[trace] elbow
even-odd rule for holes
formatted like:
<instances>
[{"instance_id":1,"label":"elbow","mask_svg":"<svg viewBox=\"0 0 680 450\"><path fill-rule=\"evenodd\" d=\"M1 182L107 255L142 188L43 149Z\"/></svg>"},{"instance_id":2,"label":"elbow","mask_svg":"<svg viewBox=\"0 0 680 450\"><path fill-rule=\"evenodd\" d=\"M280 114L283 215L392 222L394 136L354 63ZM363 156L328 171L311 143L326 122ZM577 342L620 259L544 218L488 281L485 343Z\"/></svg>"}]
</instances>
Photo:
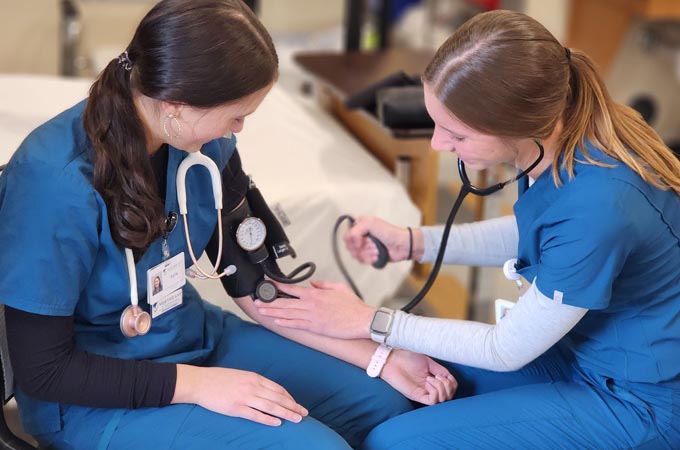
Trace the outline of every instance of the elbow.
<instances>
[{"instance_id":1,"label":"elbow","mask_svg":"<svg viewBox=\"0 0 680 450\"><path fill-rule=\"evenodd\" d=\"M44 401L57 401L59 400L51 387L52 383L49 382L49 377L45 377L38 375L33 375L28 377L22 376L18 376L15 372L15 381L18 388L26 395L34 399Z\"/></svg>"}]
</instances>

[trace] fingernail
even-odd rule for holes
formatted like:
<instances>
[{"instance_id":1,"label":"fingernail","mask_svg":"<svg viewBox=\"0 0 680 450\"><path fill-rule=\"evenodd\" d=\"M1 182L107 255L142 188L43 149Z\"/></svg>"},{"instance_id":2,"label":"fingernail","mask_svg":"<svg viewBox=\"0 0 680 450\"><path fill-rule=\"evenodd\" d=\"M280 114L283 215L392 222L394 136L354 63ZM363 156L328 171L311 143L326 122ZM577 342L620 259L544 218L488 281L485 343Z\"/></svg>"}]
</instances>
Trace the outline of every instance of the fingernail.
<instances>
[{"instance_id":1,"label":"fingernail","mask_svg":"<svg viewBox=\"0 0 680 450\"><path fill-rule=\"evenodd\" d=\"M295 415L294 418L294 422L297 423L301 422L302 418L303 417L299 415Z\"/></svg>"},{"instance_id":2,"label":"fingernail","mask_svg":"<svg viewBox=\"0 0 680 450\"><path fill-rule=\"evenodd\" d=\"M431 376L428 376L426 379L426 381L431 382L435 381L433 380L435 379Z\"/></svg>"}]
</instances>

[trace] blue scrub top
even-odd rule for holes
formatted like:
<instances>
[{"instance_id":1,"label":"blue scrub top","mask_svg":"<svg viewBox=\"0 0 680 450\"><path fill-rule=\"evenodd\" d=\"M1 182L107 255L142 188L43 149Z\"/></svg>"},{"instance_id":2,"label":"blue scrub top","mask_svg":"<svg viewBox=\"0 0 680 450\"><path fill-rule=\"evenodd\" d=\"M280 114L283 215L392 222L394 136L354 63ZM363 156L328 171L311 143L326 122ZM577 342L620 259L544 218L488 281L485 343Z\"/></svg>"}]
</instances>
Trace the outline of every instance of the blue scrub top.
<instances>
[{"instance_id":1,"label":"blue scrub top","mask_svg":"<svg viewBox=\"0 0 680 450\"><path fill-rule=\"evenodd\" d=\"M107 218L107 206L92 184L91 145L84 132L82 115L85 105L83 101L34 130L16 151L0 179L0 263L4 275L0 279L0 301L14 308L42 315L75 316L75 344L79 349L112 357L201 364L209 356L222 334L222 313L218 308L203 301L190 283L183 288L183 305L154 319L149 334L125 339L119 328L121 313L130 303L130 286L124 250L114 242ZM213 233L217 220L209 172L197 166L187 173L187 193L188 217L193 248L198 256L202 253ZM24 426L32 434L58 431L60 427L59 404L32 400L18 389L17 396ZM153 243L136 265L140 306L148 311L146 282L147 270L162 261L161 239ZM186 152L169 147L165 213L178 212L175 180L178 165L187 156ZM202 152L213 160L222 171L235 148L235 138L222 138L203 145ZM181 219L168 239L172 257L183 251L187 268L192 265L186 245L183 223Z\"/></svg>"},{"instance_id":2,"label":"blue scrub top","mask_svg":"<svg viewBox=\"0 0 680 450\"><path fill-rule=\"evenodd\" d=\"M680 197L671 190L660 190L645 182L626 165L609 157L593 146L587 145L587 153L596 160L616 167L610 168L587 164L581 151L577 149L573 180L569 180L565 170L560 174L564 184L557 188L548 169L520 197L514 208L519 230L519 246L520 274L529 281L535 281L541 293L557 301L591 310L558 345L574 354L578 364L587 372L620 381L654 383L680 379Z\"/></svg>"}]
</instances>

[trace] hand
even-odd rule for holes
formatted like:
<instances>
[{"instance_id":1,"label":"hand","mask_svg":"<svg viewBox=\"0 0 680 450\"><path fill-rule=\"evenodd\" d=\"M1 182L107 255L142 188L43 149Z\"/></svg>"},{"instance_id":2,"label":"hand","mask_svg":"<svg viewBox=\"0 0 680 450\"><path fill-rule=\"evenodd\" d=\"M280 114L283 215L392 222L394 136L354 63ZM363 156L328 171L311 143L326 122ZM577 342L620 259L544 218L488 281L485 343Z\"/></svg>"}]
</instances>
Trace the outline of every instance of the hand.
<instances>
[{"instance_id":1,"label":"hand","mask_svg":"<svg viewBox=\"0 0 680 450\"><path fill-rule=\"evenodd\" d=\"M451 375L447 369L430 358L424 355L404 350L395 349L391 352L380 376L384 380L409 399L427 405L431 405L452 399L458 386L456 379Z\"/></svg>"},{"instance_id":2,"label":"hand","mask_svg":"<svg viewBox=\"0 0 680 450\"><path fill-rule=\"evenodd\" d=\"M364 303L353 293L349 287L341 283L312 281L312 287L307 287L289 284L275 283L279 290L299 298L295 299L279 298L267 304L257 299L254 303L261 315L275 318L275 324L283 327L304 330L327 336L344 339L370 338L369 327L376 309Z\"/></svg>"},{"instance_id":3,"label":"hand","mask_svg":"<svg viewBox=\"0 0 680 450\"><path fill-rule=\"evenodd\" d=\"M212 411L229 416L244 418L256 422L272 426L279 426L282 418L296 423L309 413L304 407L298 404L282 386L260 375L253 372L234 369L210 367L198 367L179 364L178 368L178 380L173 403L194 403Z\"/></svg>"},{"instance_id":4,"label":"hand","mask_svg":"<svg viewBox=\"0 0 680 450\"><path fill-rule=\"evenodd\" d=\"M364 264L372 264L378 259L378 250L375 244L369 239L366 236L369 232L383 243L386 247L388 251L390 261L395 262L402 261L408 259L409 249L409 234L407 228L398 227L376 217L359 217L351 228L346 233L343 238L346 246L349 252L355 259Z\"/></svg>"}]
</instances>

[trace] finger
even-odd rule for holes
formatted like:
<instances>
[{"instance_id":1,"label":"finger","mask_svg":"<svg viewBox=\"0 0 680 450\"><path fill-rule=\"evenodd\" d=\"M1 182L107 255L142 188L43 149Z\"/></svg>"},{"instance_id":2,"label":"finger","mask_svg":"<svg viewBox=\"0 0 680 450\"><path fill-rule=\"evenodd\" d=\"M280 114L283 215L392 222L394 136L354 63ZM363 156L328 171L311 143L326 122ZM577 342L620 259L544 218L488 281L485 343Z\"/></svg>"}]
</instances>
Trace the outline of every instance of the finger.
<instances>
[{"instance_id":1,"label":"finger","mask_svg":"<svg viewBox=\"0 0 680 450\"><path fill-rule=\"evenodd\" d=\"M311 319L309 311L303 309L291 308L279 308L273 307L266 305L257 308L258 312L263 316L275 318L280 319L285 319L304 320L308 321Z\"/></svg>"},{"instance_id":2,"label":"finger","mask_svg":"<svg viewBox=\"0 0 680 450\"><path fill-rule=\"evenodd\" d=\"M282 327L292 329L296 329L308 331L313 331L313 323L307 320L295 319L281 319L277 318L273 320L275 324Z\"/></svg>"},{"instance_id":3,"label":"finger","mask_svg":"<svg viewBox=\"0 0 680 450\"><path fill-rule=\"evenodd\" d=\"M448 369L442 365L431 359L429 359L428 363L429 361L428 367L431 374L436 376L438 375L444 377L453 377Z\"/></svg>"},{"instance_id":4,"label":"finger","mask_svg":"<svg viewBox=\"0 0 680 450\"><path fill-rule=\"evenodd\" d=\"M279 418L271 416L257 410L245 405L243 405L235 409L233 416L243 418L258 423L270 426L280 426L282 422Z\"/></svg>"},{"instance_id":5,"label":"finger","mask_svg":"<svg viewBox=\"0 0 680 450\"><path fill-rule=\"evenodd\" d=\"M437 393L436 402L443 402L446 397L446 391L444 387L442 382L434 377L428 376L426 382L432 386L436 389Z\"/></svg>"},{"instance_id":6,"label":"finger","mask_svg":"<svg viewBox=\"0 0 680 450\"><path fill-rule=\"evenodd\" d=\"M437 403L438 393L436 388L430 384L426 382L423 388L424 394L423 393L420 400L416 400L426 405L433 405Z\"/></svg>"},{"instance_id":7,"label":"finger","mask_svg":"<svg viewBox=\"0 0 680 450\"><path fill-rule=\"evenodd\" d=\"M259 397L255 397L248 402L248 406L256 409L266 414L297 423L302 420L302 415L275 402L265 398Z\"/></svg>"},{"instance_id":8,"label":"finger","mask_svg":"<svg viewBox=\"0 0 680 450\"><path fill-rule=\"evenodd\" d=\"M408 397L409 399L425 405L432 405L436 403L434 400L437 391L430 387L434 393L429 392L426 383L425 387L418 387L413 389Z\"/></svg>"},{"instance_id":9,"label":"finger","mask_svg":"<svg viewBox=\"0 0 680 450\"><path fill-rule=\"evenodd\" d=\"M293 296L298 297L298 299L285 299L288 300L296 300L301 299L310 295L316 290L309 287L293 284L281 283L276 281L272 281L276 286L278 290Z\"/></svg>"},{"instance_id":10,"label":"finger","mask_svg":"<svg viewBox=\"0 0 680 450\"><path fill-rule=\"evenodd\" d=\"M284 309L307 309L304 307L308 304L305 302L301 302L300 299L294 299L280 297L270 302L264 302L258 299L254 300L253 303L256 307L261 308L266 307Z\"/></svg>"},{"instance_id":11,"label":"finger","mask_svg":"<svg viewBox=\"0 0 680 450\"><path fill-rule=\"evenodd\" d=\"M371 245L366 246L361 249L360 254L362 258L377 258L378 254L379 253L377 248L374 243L371 242Z\"/></svg>"},{"instance_id":12,"label":"finger","mask_svg":"<svg viewBox=\"0 0 680 450\"><path fill-rule=\"evenodd\" d=\"M319 289L326 290L339 290L346 291L350 289L345 283L328 281L316 280L311 281L311 285Z\"/></svg>"},{"instance_id":13,"label":"finger","mask_svg":"<svg viewBox=\"0 0 680 450\"><path fill-rule=\"evenodd\" d=\"M266 390L277 393L284 396L288 398L292 401L295 401L293 397L284 387L277 383L261 375L257 375L258 381L261 387L262 387Z\"/></svg>"},{"instance_id":14,"label":"finger","mask_svg":"<svg viewBox=\"0 0 680 450\"><path fill-rule=\"evenodd\" d=\"M264 389L258 393L258 397L268 400L277 404L288 410L293 412L301 416L305 416L308 415L308 410L298 403L291 397L282 393L274 391Z\"/></svg>"},{"instance_id":15,"label":"finger","mask_svg":"<svg viewBox=\"0 0 680 450\"><path fill-rule=\"evenodd\" d=\"M363 245L364 237L364 233L360 230L355 227L352 227L347 231L343 237L344 242L345 240L346 247L358 249Z\"/></svg>"},{"instance_id":16,"label":"finger","mask_svg":"<svg viewBox=\"0 0 680 450\"><path fill-rule=\"evenodd\" d=\"M441 401L446 401L452 399L456 389L453 382L449 378L438 375L434 376L441 382L445 392L445 398Z\"/></svg>"}]
</instances>

